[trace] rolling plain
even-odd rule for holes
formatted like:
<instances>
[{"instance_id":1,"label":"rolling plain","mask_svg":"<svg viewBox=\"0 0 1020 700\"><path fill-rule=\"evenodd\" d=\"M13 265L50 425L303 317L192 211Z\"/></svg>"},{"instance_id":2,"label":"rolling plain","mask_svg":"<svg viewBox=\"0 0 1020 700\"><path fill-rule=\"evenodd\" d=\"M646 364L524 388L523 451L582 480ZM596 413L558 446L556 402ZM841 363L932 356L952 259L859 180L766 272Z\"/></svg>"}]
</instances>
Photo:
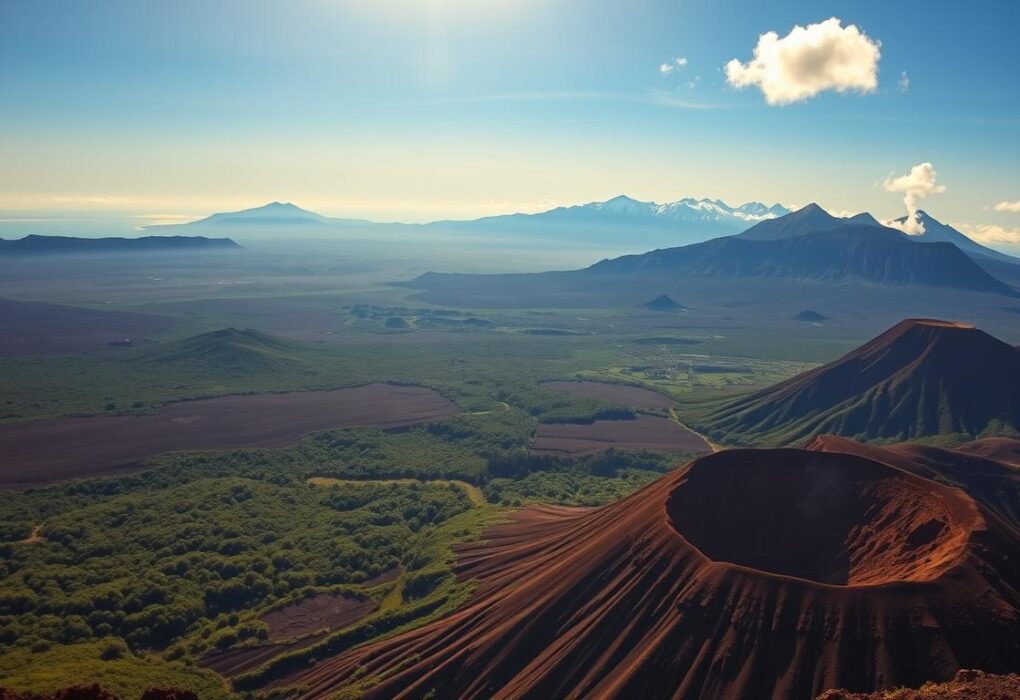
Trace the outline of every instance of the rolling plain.
<instances>
[{"instance_id":1,"label":"rolling plain","mask_svg":"<svg viewBox=\"0 0 1020 700\"><path fill-rule=\"evenodd\" d=\"M913 684L928 678L947 679L969 661L953 628L939 669L864 655L841 665L757 628L736 640L706 634L694 611L730 593L795 597L797 607L733 613L735 630L747 614L814 615L820 609L865 615L860 590L941 582L971 544L975 518L1015 518L1016 477L1000 471L1016 463L1013 435L1007 428L997 442L962 433L918 438L983 465L981 476L894 450L856 457L876 465L874 479L840 487L859 499L857 510L841 511L833 530L798 521L796 504L816 476L793 472L788 481L746 479L737 452L712 455L713 450L772 442L803 448L817 434L799 418L796 431L732 428L725 420L709 420L720 409L822 370L904 318L952 314L1007 343L1020 342L1016 302L996 294L906 292L892 301L879 289L855 288L853 304L828 285L755 280L714 295L712 281L662 289L675 303L645 306L659 291L647 288L614 303L597 294L582 302L477 305L467 299L429 303L408 282L419 270L374 259L352 273L346 254L295 256L244 249L199 260L138 258L71 262L62 293L40 283L49 273L45 260L12 266L3 293L7 310L32 306L61 320L42 334L38 314L11 313L0 341L0 686L43 693L92 677L124 698L150 687L180 687L205 697L329 697L335 691L390 697L429 691L477 696L558 693L552 679L616 694L634 692L647 674L600 671L609 667L658 668L657 646L639 635L620 637L643 655L629 661L536 612L560 610L561 600L604 605L605 624L643 608L615 590L630 584L596 574L573 581L545 568L558 558L576 574L636 566L648 579L633 583L671 598L670 580L701 582L658 634L679 634L728 659L739 649L746 670L703 668L690 656L689 675L674 680L689 696L748 692L745 677L805 698L834 686L871 690L847 669L881 667L884 681ZM510 662L474 661L449 677L417 670L434 662L417 648L493 606L486 619L520 625L521 614L533 618L526 647L512 647ZM797 669L822 664L824 674L766 678L756 649L788 649L783 663ZM873 517L903 524L883 536L861 534L852 539L850 562L838 559L851 525ZM961 485L977 505L953 493L928 504L916 480L937 477ZM724 513L757 514L758 546L742 544L744 517L728 538ZM832 555L802 570L788 552L820 548ZM75 329L106 328L132 342L110 345ZM558 637L548 670L524 671ZM606 523L661 540L636 542ZM502 556L525 557L512 572L497 565ZM845 479L844 461L834 457L826 468ZM494 640L505 638L504 627L477 628ZM816 463L795 450L785 464ZM761 511L764 497L789 518ZM534 600L524 577L547 589ZM957 363L971 344L936 364ZM891 598L889 625L901 624Z\"/></svg>"}]
</instances>

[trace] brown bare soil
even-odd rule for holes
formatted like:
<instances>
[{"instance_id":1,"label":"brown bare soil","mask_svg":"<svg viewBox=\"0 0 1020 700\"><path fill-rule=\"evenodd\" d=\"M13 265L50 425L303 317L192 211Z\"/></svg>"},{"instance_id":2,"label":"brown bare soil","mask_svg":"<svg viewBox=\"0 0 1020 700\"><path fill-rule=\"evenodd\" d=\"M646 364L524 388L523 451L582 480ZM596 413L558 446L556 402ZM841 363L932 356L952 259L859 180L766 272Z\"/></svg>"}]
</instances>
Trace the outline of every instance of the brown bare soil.
<instances>
[{"instance_id":1,"label":"brown bare soil","mask_svg":"<svg viewBox=\"0 0 1020 700\"><path fill-rule=\"evenodd\" d=\"M41 533L41 525L34 525L31 530L29 536L22 540L15 542L15 544L34 544L42 542L46 539Z\"/></svg>"},{"instance_id":2,"label":"brown bare soil","mask_svg":"<svg viewBox=\"0 0 1020 700\"><path fill-rule=\"evenodd\" d=\"M818 700L1015 700L1020 697L1020 676L1014 674L1004 675L990 674L970 669L959 671L952 680L944 683L927 683L918 689L902 688L872 693L854 693L843 690L830 690L819 696Z\"/></svg>"},{"instance_id":3,"label":"brown bare soil","mask_svg":"<svg viewBox=\"0 0 1020 700\"><path fill-rule=\"evenodd\" d=\"M82 478L140 468L148 458L160 453L185 450L272 447L290 444L310 432L341 427L364 426L390 428L427 422L457 413L456 405L432 389L378 383L339 390L232 396L167 404L161 414L149 416L103 416L58 419L0 426L0 488L16 488L74 478Z\"/></svg>"},{"instance_id":4,"label":"brown bare soil","mask_svg":"<svg viewBox=\"0 0 1020 700\"><path fill-rule=\"evenodd\" d=\"M427 626L315 663L284 680L302 688L304 698L324 698L345 687L371 698L447 697L470 698L813 698L831 687L863 692L948 680L962 667L1003 674L1020 668L1020 560L1020 532L967 494L887 464L850 454L787 449L726 451L702 457L619 502L597 509L534 508L520 512L516 522L497 527L459 553L458 575L480 581L473 597L460 611Z\"/></svg>"},{"instance_id":5,"label":"brown bare soil","mask_svg":"<svg viewBox=\"0 0 1020 700\"><path fill-rule=\"evenodd\" d=\"M603 382L587 381L552 381L542 383L542 387L582 397L598 399L622 405L630 408L650 410L667 410L675 406L675 402L662 394L645 388Z\"/></svg>"},{"instance_id":6,"label":"brown bare soil","mask_svg":"<svg viewBox=\"0 0 1020 700\"><path fill-rule=\"evenodd\" d=\"M141 344L145 336L170 327L175 323L172 318L158 315L96 310L70 306L0 299L0 357L72 355L111 349L111 343L118 343L128 339L135 345Z\"/></svg>"},{"instance_id":7,"label":"brown bare soil","mask_svg":"<svg viewBox=\"0 0 1020 700\"><path fill-rule=\"evenodd\" d=\"M252 647L243 647L210 653L201 659L199 664L229 678L257 667L282 653L298 650L321 640L327 633L342 629L374 611L377 607L370 599L338 594L319 594L271 612L259 617L270 627L269 643Z\"/></svg>"},{"instance_id":8,"label":"brown bare soil","mask_svg":"<svg viewBox=\"0 0 1020 700\"><path fill-rule=\"evenodd\" d=\"M954 448L955 451L971 454L1006 463L1020 468L1020 440L1009 438L985 438L962 444Z\"/></svg>"},{"instance_id":9,"label":"brown bare soil","mask_svg":"<svg viewBox=\"0 0 1020 700\"><path fill-rule=\"evenodd\" d=\"M269 626L271 641L291 639L324 629L337 630L347 626L375 610L375 605L370 599L338 594L318 594L288 606L270 612L259 618Z\"/></svg>"},{"instance_id":10,"label":"brown bare soil","mask_svg":"<svg viewBox=\"0 0 1020 700\"><path fill-rule=\"evenodd\" d=\"M640 414L633 420L602 420L587 424L540 424L530 449L534 453L573 458L610 449L643 449L667 452L679 452L701 454L712 452L711 447L697 434L665 418Z\"/></svg>"}]
</instances>

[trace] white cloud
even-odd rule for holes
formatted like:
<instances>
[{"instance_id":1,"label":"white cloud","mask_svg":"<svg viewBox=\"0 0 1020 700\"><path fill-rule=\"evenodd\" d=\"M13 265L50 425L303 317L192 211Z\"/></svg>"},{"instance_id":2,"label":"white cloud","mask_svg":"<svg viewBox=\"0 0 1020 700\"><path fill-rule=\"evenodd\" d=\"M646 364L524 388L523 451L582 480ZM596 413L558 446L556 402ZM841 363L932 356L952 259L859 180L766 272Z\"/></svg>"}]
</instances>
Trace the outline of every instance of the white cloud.
<instances>
[{"instance_id":1,"label":"white cloud","mask_svg":"<svg viewBox=\"0 0 1020 700\"><path fill-rule=\"evenodd\" d=\"M881 184L886 191L903 193L903 201L907 210L907 217L904 223L898 226L905 232L912 235L924 234L924 227L917 216L920 200L931 195L945 192L947 188L943 185L936 184L937 173L931 163L925 162L912 167L908 174L897 177L889 177Z\"/></svg>"},{"instance_id":2,"label":"white cloud","mask_svg":"<svg viewBox=\"0 0 1020 700\"><path fill-rule=\"evenodd\" d=\"M663 63L659 66L659 71L663 76L668 75L673 72L677 68L681 68L687 66L688 62L688 59L684 57L676 57L671 62Z\"/></svg>"},{"instance_id":3,"label":"white cloud","mask_svg":"<svg viewBox=\"0 0 1020 700\"><path fill-rule=\"evenodd\" d=\"M1020 245L1020 228L1007 228L997 225L981 225L955 224L953 225L972 239L980 243L987 245L1007 244Z\"/></svg>"},{"instance_id":4,"label":"white cloud","mask_svg":"<svg viewBox=\"0 0 1020 700\"><path fill-rule=\"evenodd\" d=\"M902 93L906 93L909 89L910 85L910 80L908 75L906 71L902 71L899 79L898 84L899 88Z\"/></svg>"},{"instance_id":5,"label":"white cloud","mask_svg":"<svg viewBox=\"0 0 1020 700\"><path fill-rule=\"evenodd\" d=\"M994 205L993 209L999 212L1016 213L1020 213L1020 200L1013 201L1002 201Z\"/></svg>"},{"instance_id":6,"label":"white cloud","mask_svg":"<svg viewBox=\"0 0 1020 700\"><path fill-rule=\"evenodd\" d=\"M825 90L872 92L877 88L878 63L880 58L880 42L869 37L853 25L842 26L840 19L834 17L822 22L804 27L797 25L782 39L775 31L760 35L751 60L744 64L735 58L725 65L727 83L738 88L756 86L760 88L768 104L779 105L805 100Z\"/></svg>"}]
</instances>

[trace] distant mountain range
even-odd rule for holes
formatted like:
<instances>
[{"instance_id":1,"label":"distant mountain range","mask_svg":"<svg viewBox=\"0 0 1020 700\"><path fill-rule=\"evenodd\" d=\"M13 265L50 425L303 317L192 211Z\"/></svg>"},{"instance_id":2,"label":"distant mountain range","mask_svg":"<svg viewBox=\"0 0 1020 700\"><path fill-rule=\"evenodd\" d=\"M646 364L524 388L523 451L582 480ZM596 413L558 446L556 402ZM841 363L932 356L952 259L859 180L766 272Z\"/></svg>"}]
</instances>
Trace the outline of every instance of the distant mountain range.
<instances>
[{"instance_id":1,"label":"distant mountain range","mask_svg":"<svg viewBox=\"0 0 1020 700\"><path fill-rule=\"evenodd\" d=\"M201 236L150 236L135 238L82 238L58 236L45 236L32 234L16 240L0 240L0 257L15 256L27 257L61 255L100 255L178 252L219 251L241 249L239 245L229 238L209 238Z\"/></svg>"},{"instance_id":2,"label":"distant mountain range","mask_svg":"<svg viewBox=\"0 0 1020 700\"><path fill-rule=\"evenodd\" d=\"M1020 293L991 274L984 266L987 261L1020 271L1019 266L975 254L968 256L956 244L940 241L929 242L882 225L867 213L846 219L833 217L815 204L781 217L760 222L742 234L717 238L704 242L604 260L583 270L517 275L458 275L426 273L408 285L425 291L423 298L442 303L506 304L531 306L543 297L548 305L583 303L585 297L616 298L621 302L641 294L675 291L684 295L697 280L769 280L786 283L843 284L961 290L1017 297Z\"/></svg>"},{"instance_id":3,"label":"distant mountain range","mask_svg":"<svg viewBox=\"0 0 1020 700\"><path fill-rule=\"evenodd\" d=\"M1020 350L966 324L924 319L905 320L866 344L835 361L768 388L734 400L728 400L694 420L714 438L732 444L796 444L824 432L861 440L909 440L940 435L981 436L987 432L1017 434L1020 430Z\"/></svg>"},{"instance_id":4,"label":"distant mountain range","mask_svg":"<svg viewBox=\"0 0 1020 700\"><path fill-rule=\"evenodd\" d=\"M166 233L177 231L227 230L236 235L265 236L285 235L287 230L299 229L302 236L325 237L337 235L333 228L358 229L369 236L373 230L412 234L420 231L462 234L472 236L521 237L549 243L561 242L611 246L657 248L703 242L718 237L737 235L746 240L773 241L845 226L884 226L868 212L845 218L833 216L815 203L792 212L782 205L751 202L733 207L718 199L684 198L663 204L641 201L623 195L604 201L556 208L533 214L520 213L485 217L473 220L445 220L422 224L378 223L362 219L328 217L290 203L274 202L255 208L215 214L190 223L146 226L148 231ZM957 246L993 274L1020 283L1020 269L1005 268L996 263L1020 265L1020 260L980 244L922 211L917 214L926 232L909 237L916 242L949 242Z\"/></svg>"},{"instance_id":5,"label":"distant mountain range","mask_svg":"<svg viewBox=\"0 0 1020 700\"><path fill-rule=\"evenodd\" d=\"M537 235L602 242L647 237L651 234L671 236L667 240L674 243L737 233L755 223L787 214L789 210L779 204L769 206L759 202L752 202L733 207L720 200L686 198L661 204L637 200L622 195L606 201L557 208L534 214L513 214L487 217L471 221L443 221L431 223L429 227Z\"/></svg>"},{"instance_id":6,"label":"distant mountain range","mask_svg":"<svg viewBox=\"0 0 1020 700\"><path fill-rule=\"evenodd\" d=\"M264 236L269 229L301 227L303 235L330 235L329 226L412 231L435 231L471 234L508 234L545 240L613 244L659 245L698 241L717 236L737 233L758 222L787 214L788 210L778 203L770 206L754 201L733 208L720 200L686 198L662 204L638 201L623 195L606 201L558 208L535 214L510 214L463 221L446 220L423 224L376 223L360 219L330 218L288 203L275 202L256 208L233 212L217 213L203 219L185 224L146 226L151 231L231 227L239 233Z\"/></svg>"}]
</instances>

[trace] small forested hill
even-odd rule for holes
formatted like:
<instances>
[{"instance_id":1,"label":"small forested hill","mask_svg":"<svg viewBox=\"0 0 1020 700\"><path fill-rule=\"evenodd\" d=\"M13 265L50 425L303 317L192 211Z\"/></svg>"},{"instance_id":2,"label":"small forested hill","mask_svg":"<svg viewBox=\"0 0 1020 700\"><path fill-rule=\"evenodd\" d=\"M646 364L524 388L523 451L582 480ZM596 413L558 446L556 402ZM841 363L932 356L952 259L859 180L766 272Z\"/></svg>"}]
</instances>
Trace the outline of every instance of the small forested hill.
<instances>
[{"instance_id":1,"label":"small forested hill","mask_svg":"<svg viewBox=\"0 0 1020 700\"><path fill-rule=\"evenodd\" d=\"M828 317L813 310L804 310L794 315L792 319L799 321L809 323L820 323L829 320Z\"/></svg>"},{"instance_id":2,"label":"small forested hill","mask_svg":"<svg viewBox=\"0 0 1020 700\"><path fill-rule=\"evenodd\" d=\"M660 295L642 305L647 310L663 312L672 312L684 310L685 307L677 302L667 295Z\"/></svg>"},{"instance_id":3,"label":"small forested hill","mask_svg":"<svg viewBox=\"0 0 1020 700\"><path fill-rule=\"evenodd\" d=\"M1017 434L1020 429L1020 351L971 326L934 320L916 319L903 321L865 345L835 361L758 392L693 412L702 413L691 421L716 441L734 444L795 444L822 433L867 440L903 440L941 436L979 436L997 434Z\"/></svg>"},{"instance_id":4,"label":"small forested hill","mask_svg":"<svg viewBox=\"0 0 1020 700\"><path fill-rule=\"evenodd\" d=\"M304 347L298 342L269 335L253 329L238 330L233 328L227 328L148 348L137 356L128 358L128 362L155 367L165 370L177 367L178 371L195 372L224 377L256 376L268 373L291 373L299 371L304 367L303 359Z\"/></svg>"},{"instance_id":5,"label":"small forested hill","mask_svg":"<svg viewBox=\"0 0 1020 700\"><path fill-rule=\"evenodd\" d=\"M106 254L151 253L236 250L242 248L229 238L209 238L201 236L149 236L137 238L85 238L58 236L44 236L32 234L16 240L0 240L0 256L92 255Z\"/></svg>"}]
</instances>

